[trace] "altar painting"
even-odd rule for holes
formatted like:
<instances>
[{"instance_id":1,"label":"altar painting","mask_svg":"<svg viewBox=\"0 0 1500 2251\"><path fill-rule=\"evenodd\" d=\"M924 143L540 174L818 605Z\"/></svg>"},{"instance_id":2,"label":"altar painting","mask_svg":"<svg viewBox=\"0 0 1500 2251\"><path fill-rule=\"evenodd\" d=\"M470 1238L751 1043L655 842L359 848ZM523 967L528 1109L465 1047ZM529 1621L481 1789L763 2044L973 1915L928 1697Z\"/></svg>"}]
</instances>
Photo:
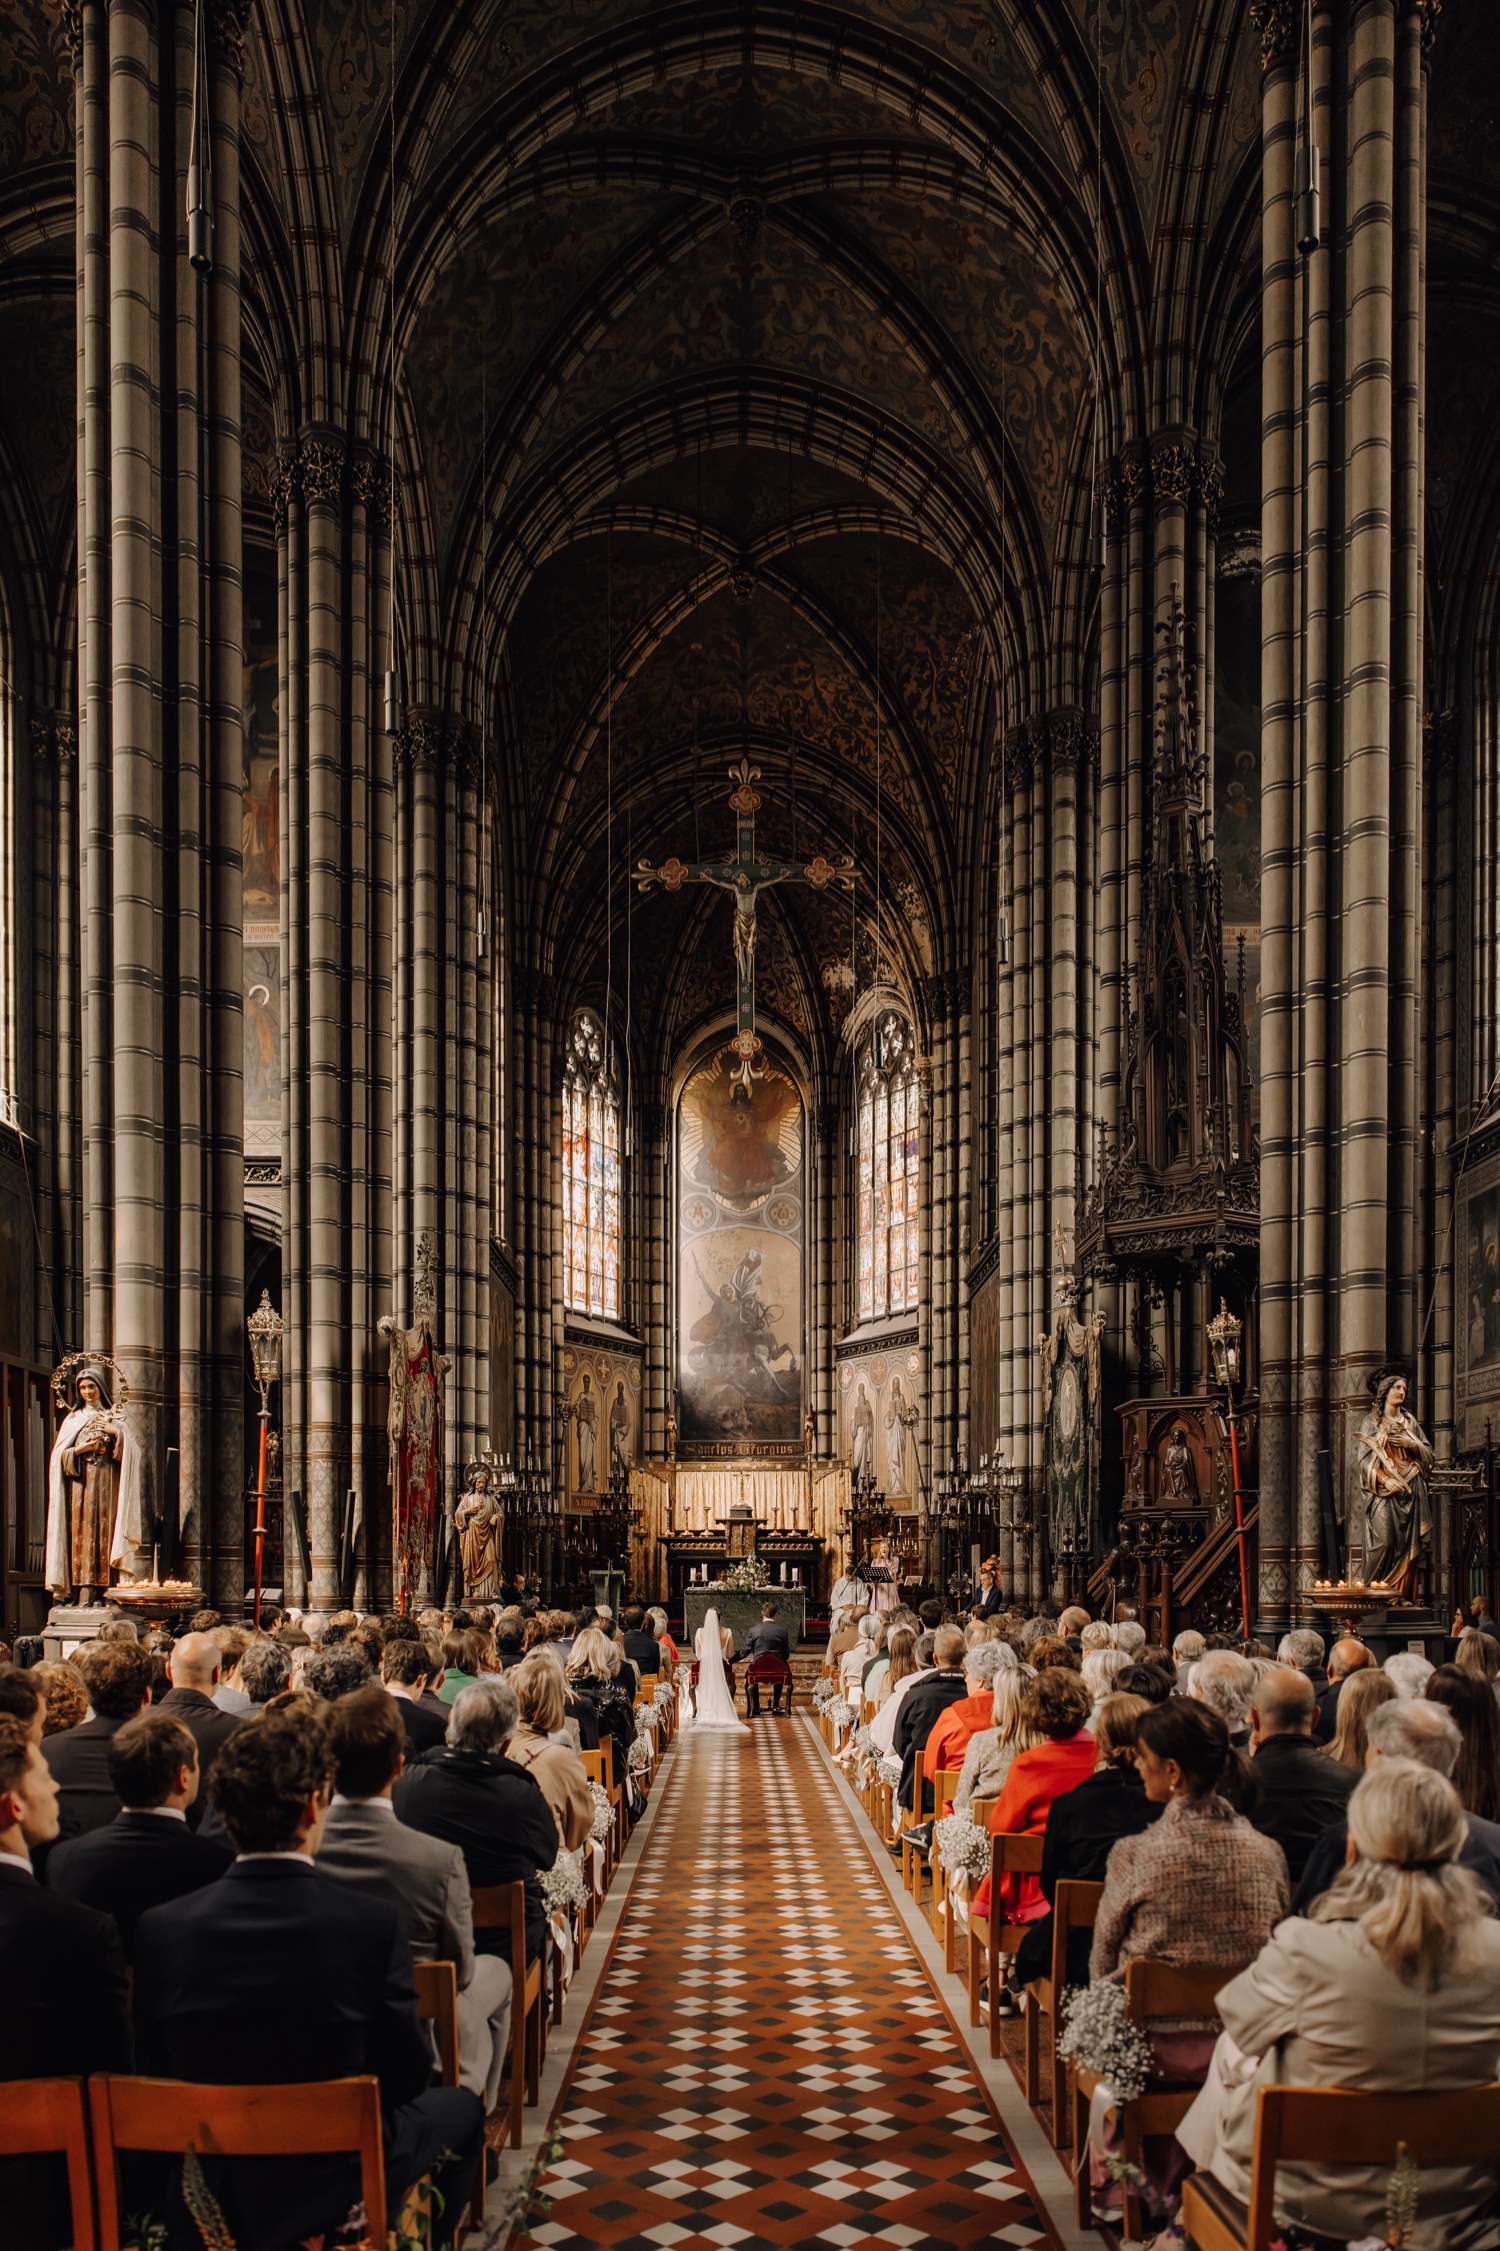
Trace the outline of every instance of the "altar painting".
<instances>
[{"instance_id":1,"label":"altar painting","mask_svg":"<svg viewBox=\"0 0 1500 2251\"><path fill-rule=\"evenodd\" d=\"M683 1089L678 1114L678 1446L688 1452L724 1454L801 1448L804 1411L804 1135L802 1098L788 1072L768 1056L747 1089L736 1078L737 1062L727 1045L698 1066Z\"/></svg>"},{"instance_id":2,"label":"altar painting","mask_svg":"<svg viewBox=\"0 0 1500 2251\"><path fill-rule=\"evenodd\" d=\"M1459 1185L1455 1262L1455 1346L1459 1446L1470 1449L1484 1445L1487 1431L1500 1430L1500 1152L1469 1166Z\"/></svg>"}]
</instances>

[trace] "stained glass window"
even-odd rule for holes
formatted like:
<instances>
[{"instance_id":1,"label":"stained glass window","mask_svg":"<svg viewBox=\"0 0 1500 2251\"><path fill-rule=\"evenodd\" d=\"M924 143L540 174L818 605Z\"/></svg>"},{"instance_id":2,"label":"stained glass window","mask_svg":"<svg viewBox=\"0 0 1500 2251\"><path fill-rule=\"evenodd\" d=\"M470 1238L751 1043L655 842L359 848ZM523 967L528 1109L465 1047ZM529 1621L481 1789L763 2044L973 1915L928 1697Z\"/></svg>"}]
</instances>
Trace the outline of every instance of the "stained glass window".
<instances>
[{"instance_id":1,"label":"stained glass window","mask_svg":"<svg viewBox=\"0 0 1500 2251\"><path fill-rule=\"evenodd\" d=\"M890 1012L878 1019L861 1059L858 1112L857 1231L858 1315L863 1320L908 1311L916 1306L918 1285L919 1091L911 1029L900 1016Z\"/></svg>"},{"instance_id":2,"label":"stained glass window","mask_svg":"<svg viewBox=\"0 0 1500 2251\"><path fill-rule=\"evenodd\" d=\"M564 1297L568 1309L613 1318L619 1318L621 1209L619 1104L610 1072L604 1031L598 1020L586 1011L575 1019L569 1041L563 1083L563 1137Z\"/></svg>"}]
</instances>

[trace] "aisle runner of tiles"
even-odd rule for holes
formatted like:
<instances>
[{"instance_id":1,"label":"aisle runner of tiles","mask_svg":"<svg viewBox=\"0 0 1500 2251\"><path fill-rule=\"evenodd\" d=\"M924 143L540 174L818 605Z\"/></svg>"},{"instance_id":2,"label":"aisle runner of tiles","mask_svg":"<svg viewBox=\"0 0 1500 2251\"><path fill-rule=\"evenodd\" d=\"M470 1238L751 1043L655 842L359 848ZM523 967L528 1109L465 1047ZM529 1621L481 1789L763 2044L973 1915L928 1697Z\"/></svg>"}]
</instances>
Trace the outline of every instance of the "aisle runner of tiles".
<instances>
[{"instance_id":1,"label":"aisle runner of tiles","mask_svg":"<svg viewBox=\"0 0 1500 2251\"><path fill-rule=\"evenodd\" d=\"M772 2251L772 2247L890 2245L901 2251L1057 2245L926 1973L919 1965L848 1810L799 1723L762 1718L749 1737L700 1736L687 1727L559 2113L565 2152L544 2180L553 2214L532 2232L539 2244L630 2251Z\"/></svg>"}]
</instances>

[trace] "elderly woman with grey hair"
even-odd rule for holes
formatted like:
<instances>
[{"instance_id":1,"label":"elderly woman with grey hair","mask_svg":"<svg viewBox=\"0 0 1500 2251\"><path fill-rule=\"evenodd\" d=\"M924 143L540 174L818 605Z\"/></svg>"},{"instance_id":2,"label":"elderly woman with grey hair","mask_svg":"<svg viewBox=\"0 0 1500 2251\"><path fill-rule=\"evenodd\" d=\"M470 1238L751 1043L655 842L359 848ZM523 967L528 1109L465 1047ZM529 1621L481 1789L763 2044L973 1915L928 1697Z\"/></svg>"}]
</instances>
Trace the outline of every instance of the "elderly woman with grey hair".
<instances>
[{"instance_id":1,"label":"elderly woman with grey hair","mask_svg":"<svg viewBox=\"0 0 1500 2251\"><path fill-rule=\"evenodd\" d=\"M461 1848L472 1890L521 1880L525 1887L527 1961L541 1957L547 1919L539 1878L557 1859L558 1832L552 1809L532 1774L505 1756L505 1746L520 1722L517 1696L505 1679L480 1682L461 1691L452 1706L445 1744L397 1780L392 1794L397 1815L407 1826ZM475 1931L475 1950L510 1958L509 1925Z\"/></svg>"}]
</instances>

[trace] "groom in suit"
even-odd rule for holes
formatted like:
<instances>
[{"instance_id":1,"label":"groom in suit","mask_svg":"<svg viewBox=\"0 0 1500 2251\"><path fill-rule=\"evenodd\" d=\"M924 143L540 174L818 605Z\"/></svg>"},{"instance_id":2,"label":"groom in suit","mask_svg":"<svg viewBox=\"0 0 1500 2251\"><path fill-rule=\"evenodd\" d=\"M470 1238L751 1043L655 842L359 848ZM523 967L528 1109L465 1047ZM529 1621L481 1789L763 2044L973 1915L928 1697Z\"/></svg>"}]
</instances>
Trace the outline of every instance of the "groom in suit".
<instances>
[{"instance_id":1,"label":"groom in suit","mask_svg":"<svg viewBox=\"0 0 1500 2251\"><path fill-rule=\"evenodd\" d=\"M760 1688L764 1684L770 1687L772 1713L779 1713L782 1690L786 1689L788 1710L791 1704L790 1641L787 1629L780 1621L777 1603L768 1599L763 1603L761 1620L747 1636L743 1651L750 1659L746 1682L748 1717L760 1715Z\"/></svg>"}]
</instances>

